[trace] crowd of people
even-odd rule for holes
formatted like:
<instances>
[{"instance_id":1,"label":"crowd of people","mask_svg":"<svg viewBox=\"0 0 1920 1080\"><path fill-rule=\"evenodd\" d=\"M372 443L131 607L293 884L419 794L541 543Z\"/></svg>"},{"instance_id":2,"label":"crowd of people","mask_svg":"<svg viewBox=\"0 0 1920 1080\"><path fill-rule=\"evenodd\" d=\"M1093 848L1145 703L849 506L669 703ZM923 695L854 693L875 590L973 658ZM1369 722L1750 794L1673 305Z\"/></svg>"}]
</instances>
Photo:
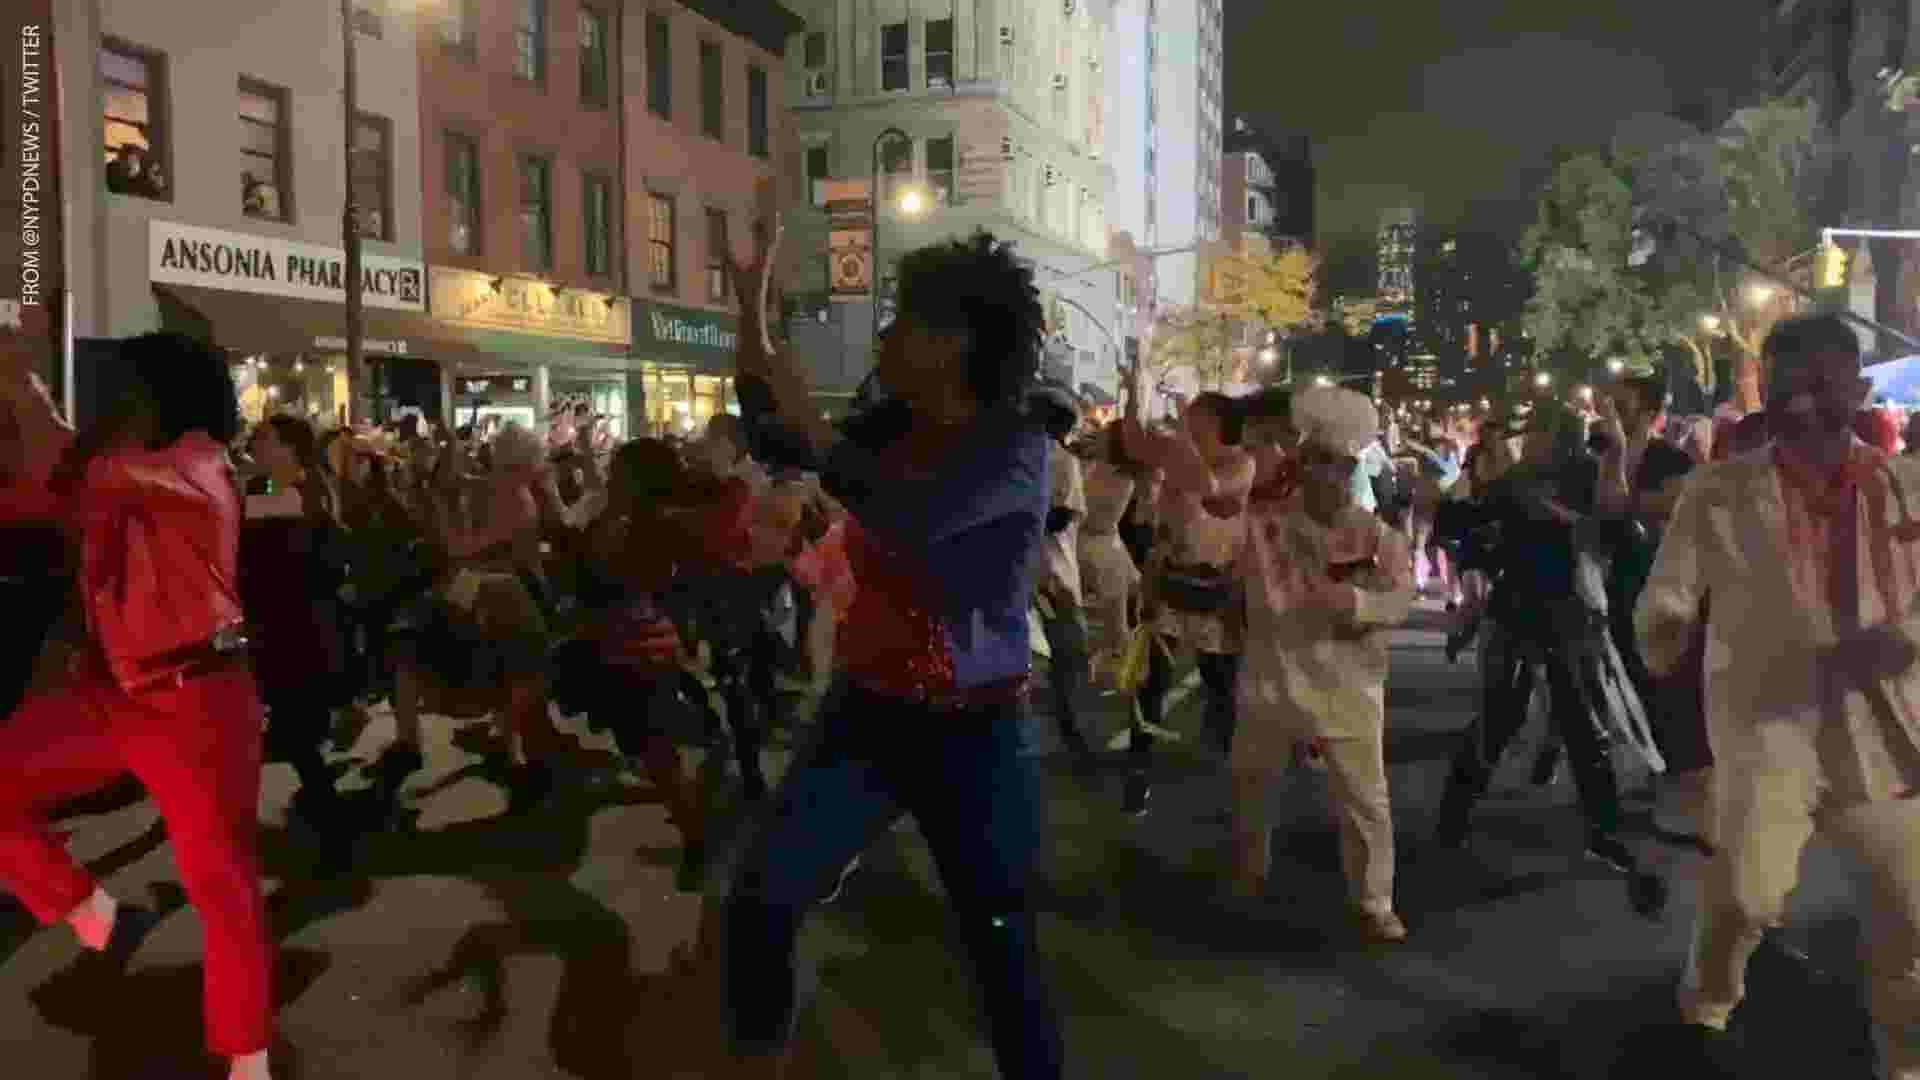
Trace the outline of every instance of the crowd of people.
<instances>
[{"instance_id":1,"label":"crowd of people","mask_svg":"<svg viewBox=\"0 0 1920 1080\"><path fill-rule=\"evenodd\" d=\"M1325 771L1358 939L1403 942L1386 758L1388 638L1423 598L1449 620L1448 653L1478 655L1482 705L1434 810L1437 847L1469 844L1474 809L1530 716L1546 718L1536 783L1569 769L1586 826L1585 854L1621 872L1633 911L1659 916L1670 886L1630 841L1621 810L1634 785L1653 777L1660 836L1708 855L1692 958L1681 987L1683 1025L1713 1062L1757 937L1778 918L1804 843L1823 832L1852 846L1875 874L1871 990L1887 1076L1920 1079L1920 1049L1904 1033L1920 1007L1920 880L1910 872L1920 821L1914 607L1920 533L1905 500L1920 471L1899 455L1898 422L1866 411L1853 332L1835 318L1794 319L1773 332L1768 407L1748 418L1668 419L1659 380L1627 377L1600 389L1586 410L1544 399L1502 407L1474 423L1396 413L1339 386L1196 396L1171 421L1149 421L1133 393L1120 420L1090 425L1071 391L1035 379L1045 321L1031 274L1006 246L982 234L903 257L897 316L879 346L876 399L838 423L822 418L800 371L764 330L762 263L736 268L739 415L716 416L696 441L615 440L589 415L561 409L542 432L511 423L443 432L412 416L385 429L322 432L289 415L242 429L225 360L202 342L162 333L123 343L129 391L99 422L74 433L32 377L0 379L0 505L22 595L46 613L0 729L0 882L46 924L65 923L99 962L126 965L158 916L103 890L46 828L53 807L131 772L165 818L187 894L206 926L206 1038L239 1080L270 1076L272 958L252 849L262 765L285 761L300 781L290 807L331 869L347 871L358 839L402 810L438 717L489 718L509 815L537 814L577 748L555 717L586 716L658 789L683 840L682 887L697 889L710 866L710 802L685 769L688 745L732 762L752 825L681 964L715 978L736 1076L780 1076L796 1017L793 959L801 923L903 814L914 817L939 866L1003 1076L1059 1078L1068 1055L1035 935L1045 801L1025 713L1039 699L1083 782L1106 771L1084 710L1096 692L1132 699L1117 800L1128 815L1148 814L1174 676L1191 663L1203 688L1203 739L1229 772L1222 904L1257 904L1269 889L1269 791L1298 766ZM344 795L326 759L343 711L388 700L396 735L369 769L371 799ZM765 776L765 738L782 723L804 730L803 748L775 785ZM802 717L788 710L780 682L796 676L827 688Z\"/></svg>"}]
</instances>

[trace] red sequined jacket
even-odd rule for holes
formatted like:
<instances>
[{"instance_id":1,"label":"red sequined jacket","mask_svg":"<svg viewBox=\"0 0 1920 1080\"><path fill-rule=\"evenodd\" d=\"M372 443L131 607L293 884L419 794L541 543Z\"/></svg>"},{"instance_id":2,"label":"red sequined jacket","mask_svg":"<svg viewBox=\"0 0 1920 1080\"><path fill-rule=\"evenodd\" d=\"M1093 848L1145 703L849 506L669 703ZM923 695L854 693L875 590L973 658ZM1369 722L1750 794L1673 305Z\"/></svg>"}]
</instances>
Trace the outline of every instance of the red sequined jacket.
<instances>
[{"instance_id":1,"label":"red sequined jacket","mask_svg":"<svg viewBox=\"0 0 1920 1080\"><path fill-rule=\"evenodd\" d=\"M155 685L204 660L199 653L222 630L240 623L243 616L236 580L240 501L226 449L203 434L193 432L161 450L114 450L94 458L70 493L55 492L45 467L28 467L0 497L0 516L14 521L53 520L65 526L78 548L80 600L91 641L97 645L113 681L128 692ZM62 452L72 437L63 435Z\"/></svg>"}]
</instances>

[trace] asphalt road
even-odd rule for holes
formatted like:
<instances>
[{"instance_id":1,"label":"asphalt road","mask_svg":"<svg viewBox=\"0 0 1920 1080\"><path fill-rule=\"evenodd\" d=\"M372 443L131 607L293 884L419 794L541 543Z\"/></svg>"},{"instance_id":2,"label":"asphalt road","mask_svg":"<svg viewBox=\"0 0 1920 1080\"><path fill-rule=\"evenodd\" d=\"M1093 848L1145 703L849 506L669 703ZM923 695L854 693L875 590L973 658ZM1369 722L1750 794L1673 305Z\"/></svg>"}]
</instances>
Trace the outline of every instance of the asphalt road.
<instances>
[{"instance_id":1,"label":"asphalt road","mask_svg":"<svg viewBox=\"0 0 1920 1080\"><path fill-rule=\"evenodd\" d=\"M1166 752L1152 814L1136 822L1118 816L1118 775L1087 782L1054 770L1048 909L1041 929L1067 1023L1072 1077L1205 1079L1218 1077L1589 1078L1636 1076L1675 1065L1660 1049L1693 910L1692 858L1656 849L1676 883L1668 915L1654 923L1631 915L1621 879L1580 857L1581 830L1568 786L1527 787L1524 761L1509 767L1467 853L1433 852L1426 838L1448 759L1474 708L1472 670L1446 665L1430 611L1396 638L1388 746L1401 854L1399 901L1413 938L1400 948L1361 948L1343 930L1337 853L1318 774L1300 772L1283 792L1272 896L1255 910L1224 906L1215 887L1226 787L1219 762L1193 749ZM366 841L351 875L317 878L308 837L284 824L290 773L272 766L261 813L274 921L281 940L281 1057L297 1080L695 1077L706 1076L716 1032L709 986L670 971L668 950L690 937L702 898L674 891L677 836L641 781L619 777L601 740L587 738L582 774L538 816L512 821L468 734L445 721L415 792L418 821ZM809 1005L802 1031L804 1076L870 1080L992 1077L961 959L946 944L946 915L930 858L909 825L886 838L841 900L812 919L803 944ZM199 1049L199 926L189 911L168 918L125 977L101 982L71 967L78 950L65 932L35 932L19 910L0 900L0 1076L116 1080L210 1076ZM1812 850L1791 923L1756 959L1737 1024L1751 1076L1865 1080L1871 1071L1854 957L1853 882L1837 855ZM124 897L173 881L171 857L149 806L109 804L65 820L74 848ZM342 766L364 764L391 735L390 719L376 713ZM1106 734L1124 724L1115 698L1091 704ZM1197 733L1197 708L1174 711L1173 726Z\"/></svg>"}]
</instances>

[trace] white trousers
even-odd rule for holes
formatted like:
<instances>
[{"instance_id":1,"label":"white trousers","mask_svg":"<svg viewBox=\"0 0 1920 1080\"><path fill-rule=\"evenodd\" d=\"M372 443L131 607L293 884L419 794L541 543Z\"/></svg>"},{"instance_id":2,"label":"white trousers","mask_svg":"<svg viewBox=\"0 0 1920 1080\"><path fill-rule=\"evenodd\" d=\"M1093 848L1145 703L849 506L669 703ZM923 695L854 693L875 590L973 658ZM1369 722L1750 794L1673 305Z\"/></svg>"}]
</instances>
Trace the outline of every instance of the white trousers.
<instances>
[{"instance_id":1,"label":"white trousers","mask_svg":"<svg viewBox=\"0 0 1920 1080\"><path fill-rule=\"evenodd\" d=\"M1920 800L1907 799L1828 809L1809 806L1808 785L1801 777L1742 777L1738 792L1721 793L1718 817L1718 853L1705 868L1689 966L1679 999L1687 1021L1722 1029L1744 995L1745 967L1767 930L1781 923L1788 896L1796 885L1803 848L1816 835L1855 856L1867 872L1869 891L1862 920L1870 1009L1882 1055L1882 1075L1893 1080L1920 1080ZM1719 783L1735 779L1727 770L1719 770Z\"/></svg>"},{"instance_id":2,"label":"white trousers","mask_svg":"<svg viewBox=\"0 0 1920 1080\"><path fill-rule=\"evenodd\" d=\"M1324 750L1332 807L1339 829L1342 863L1350 894L1357 908L1380 915L1393 911L1394 837L1382 736L1328 739ZM1284 770L1236 767L1234 771L1234 854L1241 879L1266 879L1270 868L1272 820L1269 811L1271 787L1284 777Z\"/></svg>"}]
</instances>

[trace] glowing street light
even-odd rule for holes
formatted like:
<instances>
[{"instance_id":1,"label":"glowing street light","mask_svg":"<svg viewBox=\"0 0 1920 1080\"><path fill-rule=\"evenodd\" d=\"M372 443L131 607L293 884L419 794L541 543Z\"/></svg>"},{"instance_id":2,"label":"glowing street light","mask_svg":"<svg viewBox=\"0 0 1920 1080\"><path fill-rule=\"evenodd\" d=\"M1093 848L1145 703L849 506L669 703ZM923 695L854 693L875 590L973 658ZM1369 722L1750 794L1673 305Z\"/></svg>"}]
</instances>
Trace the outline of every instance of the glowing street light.
<instances>
[{"instance_id":1,"label":"glowing street light","mask_svg":"<svg viewBox=\"0 0 1920 1080\"><path fill-rule=\"evenodd\" d=\"M918 217L928 204L924 195L919 189L910 187L902 192L898 200L898 208L901 214L908 217Z\"/></svg>"},{"instance_id":2,"label":"glowing street light","mask_svg":"<svg viewBox=\"0 0 1920 1080\"><path fill-rule=\"evenodd\" d=\"M1538 372L1534 378L1534 385L1539 388L1545 388L1550 386L1552 382L1552 377L1550 373L1546 372Z\"/></svg>"},{"instance_id":3,"label":"glowing street light","mask_svg":"<svg viewBox=\"0 0 1920 1080\"><path fill-rule=\"evenodd\" d=\"M1333 380L1329 377L1324 375L1316 376L1315 382L1317 386L1327 387L1333 385Z\"/></svg>"},{"instance_id":4,"label":"glowing street light","mask_svg":"<svg viewBox=\"0 0 1920 1080\"><path fill-rule=\"evenodd\" d=\"M1616 375L1621 374L1625 366L1624 361L1616 358L1609 360L1608 365L1609 374Z\"/></svg>"}]
</instances>

